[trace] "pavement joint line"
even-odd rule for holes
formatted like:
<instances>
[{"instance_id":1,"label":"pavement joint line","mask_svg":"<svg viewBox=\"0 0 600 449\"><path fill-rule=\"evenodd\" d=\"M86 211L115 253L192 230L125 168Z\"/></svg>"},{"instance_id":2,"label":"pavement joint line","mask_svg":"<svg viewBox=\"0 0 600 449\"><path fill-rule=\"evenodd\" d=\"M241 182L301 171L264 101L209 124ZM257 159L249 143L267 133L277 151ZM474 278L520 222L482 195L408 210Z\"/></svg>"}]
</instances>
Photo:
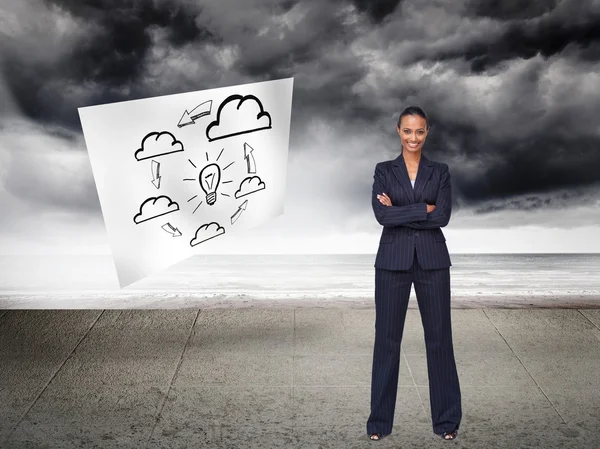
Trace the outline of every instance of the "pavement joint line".
<instances>
[{"instance_id":1,"label":"pavement joint line","mask_svg":"<svg viewBox=\"0 0 600 449\"><path fill-rule=\"evenodd\" d=\"M340 317L343 331L346 332L347 330L345 323L344 316L344 310L342 309L340 309Z\"/></svg>"},{"instance_id":2,"label":"pavement joint line","mask_svg":"<svg viewBox=\"0 0 600 449\"><path fill-rule=\"evenodd\" d=\"M192 324L187 338L184 344L177 364L173 374L169 383L167 391L163 397L158 409L152 428L146 443L145 447L148 448L152 439L154 432L159 421L167 399L169 395L172 388L173 382L179 371L185 352L190 340L199 316L202 309L198 309L196 315Z\"/></svg>"},{"instance_id":3,"label":"pavement joint line","mask_svg":"<svg viewBox=\"0 0 600 449\"><path fill-rule=\"evenodd\" d=\"M600 330L600 326L599 328L593 321L589 319L589 317L582 312L581 309L577 309L578 312L588 321L597 329Z\"/></svg>"},{"instance_id":4,"label":"pavement joint line","mask_svg":"<svg viewBox=\"0 0 600 449\"><path fill-rule=\"evenodd\" d=\"M293 308L292 311L293 326L292 333L293 333L292 338L292 357L291 390L291 403L294 404L294 392L295 388L294 379L294 362L296 355L296 308ZM295 426L295 414L292 409L292 414L291 427L293 432Z\"/></svg>"},{"instance_id":5,"label":"pavement joint line","mask_svg":"<svg viewBox=\"0 0 600 449\"><path fill-rule=\"evenodd\" d=\"M427 412L424 405L423 400L420 393L411 369L407 359L406 354L403 350L402 354L405 360L406 365L408 370L409 370L410 375L413 382L413 385L416 391L419 398L420 403L425 414L427 417Z\"/></svg>"},{"instance_id":6,"label":"pavement joint line","mask_svg":"<svg viewBox=\"0 0 600 449\"><path fill-rule=\"evenodd\" d=\"M3 310L0 315L0 320L3 316L7 315L8 311L9 310Z\"/></svg>"},{"instance_id":7,"label":"pavement joint line","mask_svg":"<svg viewBox=\"0 0 600 449\"><path fill-rule=\"evenodd\" d=\"M45 391L57 374L71 357L84 340L89 334L106 310L107 309L103 309L80 339L60 365L50 377L50 378L38 393L24 413L20 417L15 425L0 444L0 448L4 444L8 442L16 430L23 421Z\"/></svg>"},{"instance_id":8,"label":"pavement joint line","mask_svg":"<svg viewBox=\"0 0 600 449\"><path fill-rule=\"evenodd\" d=\"M571 430L573 430L566 421L565 419L547 395L541 386L533 376L527 368L519 356L515 352L508 342L488 315L483 308L483 312L500 336L504 341L514 355L530 377L549 403L565 425Z\"/></svg>"}]
</instances>

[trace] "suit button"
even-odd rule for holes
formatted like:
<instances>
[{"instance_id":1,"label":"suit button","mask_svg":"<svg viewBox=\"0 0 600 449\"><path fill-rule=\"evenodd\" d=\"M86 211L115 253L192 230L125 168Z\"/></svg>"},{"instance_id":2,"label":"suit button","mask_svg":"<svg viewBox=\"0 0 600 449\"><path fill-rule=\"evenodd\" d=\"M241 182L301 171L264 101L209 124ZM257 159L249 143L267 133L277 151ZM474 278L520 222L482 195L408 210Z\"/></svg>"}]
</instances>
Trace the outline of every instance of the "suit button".
<instances>
[{"instance_id":1,"label":"suit button","mask_svg":"<svg viewBox=\"0 0 600 449\"><path fill-rule=\"evenodd\" d=\"M415 236L419 236L419 232L417 230L415 233Z\"/></svg>"}]
</instances>

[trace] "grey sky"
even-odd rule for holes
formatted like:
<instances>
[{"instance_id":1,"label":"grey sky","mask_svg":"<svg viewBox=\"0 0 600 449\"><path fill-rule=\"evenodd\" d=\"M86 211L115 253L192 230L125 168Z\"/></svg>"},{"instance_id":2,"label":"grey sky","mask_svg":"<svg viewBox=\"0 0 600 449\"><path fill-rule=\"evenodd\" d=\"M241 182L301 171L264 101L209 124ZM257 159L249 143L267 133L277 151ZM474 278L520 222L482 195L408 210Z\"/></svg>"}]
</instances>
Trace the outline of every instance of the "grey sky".
<instances>
[{"instance_id":1,"label":"grey sky","mask_svg":"<svg viewBox=\"0 0 600 449\"><path fill-rule=\"evenodd\" d=\"M400 146L394 127L399 111L408 104L418 104L428 112L433 126L423 151L432 159L450 164L455 206L447 234L456 231L453 250L459 250L468 230L509 229L532 225L560 237L580 226L592 235L599 231L600 151L600 2L575 0L522 2L417 0L389 1L160 0L143 2L122 0L46 1L5 2L0 11L0 196L3 212L0 222L0 244L12 250L59 245L105 245L101 212L77 114L77 107L294 76L294 93L286 213L267 228L265 235L277 230L284 240L323 236L374 236L361 248L373 251L379 229L369 205L374 163L397 156ZM568 252L572 242L566 240L561 249ZM544 251L545 239L537 249Z\"/></svg>"}]
</instances>

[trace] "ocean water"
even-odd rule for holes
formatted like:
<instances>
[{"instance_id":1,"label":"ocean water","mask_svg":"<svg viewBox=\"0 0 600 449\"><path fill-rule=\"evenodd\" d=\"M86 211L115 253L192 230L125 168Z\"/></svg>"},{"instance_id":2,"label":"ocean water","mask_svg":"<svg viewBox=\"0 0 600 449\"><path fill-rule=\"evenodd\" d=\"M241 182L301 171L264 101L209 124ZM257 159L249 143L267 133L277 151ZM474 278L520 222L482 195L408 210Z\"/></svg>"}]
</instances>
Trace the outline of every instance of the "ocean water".
<instances>
[{"instance_id":1,"label":"ocean water","mask_svg":"<svg viewBox=\"0 0 600 449\"><path fill-rule=\"evenodd\" d=\"M125 306L124 298L129 308L152 304L159 306L167 300L179 305L175 298L193 298L196 303L202 299L261 300L278 299L311 301L346 300L360 300L372 304L374 283L374 254L351 255L209 255L195 256L120 290L111 256L0 256L0 308L23 307L71 306L94 307ZM600 300L600 254L452 254L451 285L453 300L480 300L522 298L575 299Z\"/></svg>"}]
</instances>

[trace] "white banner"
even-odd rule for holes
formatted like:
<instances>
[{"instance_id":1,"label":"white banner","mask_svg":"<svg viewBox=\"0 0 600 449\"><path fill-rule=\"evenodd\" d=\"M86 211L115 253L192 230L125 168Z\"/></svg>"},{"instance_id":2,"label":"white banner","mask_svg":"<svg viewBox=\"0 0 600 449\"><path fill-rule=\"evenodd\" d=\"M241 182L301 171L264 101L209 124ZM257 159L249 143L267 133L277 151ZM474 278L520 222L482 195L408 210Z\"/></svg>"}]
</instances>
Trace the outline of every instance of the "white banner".
<instances>
[{"instance_id":1,"label":"white banner","mask_svg":"<svg viewBox=\"0 0 600 449\"><path fill-rule=\"evenodd\" d=\"M79 113L105 223L121 288L208 248L212 251L229 235L257 226L283 213L287 166L293 82L293 78L284 79L80 108Z\"/></svg>"}]
</instances>

